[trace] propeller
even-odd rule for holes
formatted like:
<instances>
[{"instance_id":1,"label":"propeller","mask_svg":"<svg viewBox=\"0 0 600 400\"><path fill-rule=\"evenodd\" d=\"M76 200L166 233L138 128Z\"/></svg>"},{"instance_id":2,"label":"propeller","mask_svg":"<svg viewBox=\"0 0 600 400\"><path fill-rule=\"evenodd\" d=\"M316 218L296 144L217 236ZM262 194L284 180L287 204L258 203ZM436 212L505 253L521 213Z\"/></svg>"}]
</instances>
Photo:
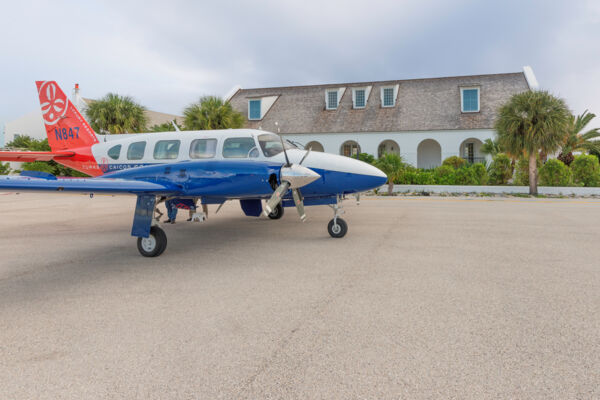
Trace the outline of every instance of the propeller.
<instances>
[{"instance_id":1,"label":"propeller","mask_svg":"<svg viewBox=\"0 0 600 400\"><path fill-rule=\"evenodd\" d=\"M320 175L302 165L311 151L311 147L306 153L298 164L291 164L282 138L280 137L286 162L286 164L281 168L280 177L281 184L275 190L272 196L266 203L264 213L266 215L270 214L280 202L289 189L291 189L293 200L301 220L304 222L306 218L304 208L303 197L299 188L308 184L321 177Z\"/></svg>"}]
</instances>

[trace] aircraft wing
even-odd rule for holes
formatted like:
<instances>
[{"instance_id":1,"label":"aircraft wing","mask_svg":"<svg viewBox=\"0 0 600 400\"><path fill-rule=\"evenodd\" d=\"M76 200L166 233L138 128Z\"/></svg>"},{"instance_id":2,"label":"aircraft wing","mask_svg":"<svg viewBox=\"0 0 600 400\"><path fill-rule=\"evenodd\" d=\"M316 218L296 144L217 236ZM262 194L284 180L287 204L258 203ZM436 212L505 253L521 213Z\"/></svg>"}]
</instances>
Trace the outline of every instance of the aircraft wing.
<instances>
[{"instance_id":1,"label":"aircraft wing","mask_svg":"<svg viewBox=\"0 0 600 400\"><path fill-rule=\"evenodd\" d=\"M0 176L0 191L22 192L29 191L58 192L66 192L88 194L96 193L120 195L178 195L182 189L178 186L167 182L158 183L129 179L85 178L58 178L50 174L38 173L38 177L30 176Z\"/></svg>"},{"instance_id":2,"label":"aircraft wing","mask_svg":"<svg viewBox=\"0 0 600 400\"><path fill-rule=\"evenodd\" d=\"M49 161L58 158L67 158L72 157L76 154L72 151L44 152L30 151L0 151L0 161L20 162Z\"/></svg>"}]
</instances>

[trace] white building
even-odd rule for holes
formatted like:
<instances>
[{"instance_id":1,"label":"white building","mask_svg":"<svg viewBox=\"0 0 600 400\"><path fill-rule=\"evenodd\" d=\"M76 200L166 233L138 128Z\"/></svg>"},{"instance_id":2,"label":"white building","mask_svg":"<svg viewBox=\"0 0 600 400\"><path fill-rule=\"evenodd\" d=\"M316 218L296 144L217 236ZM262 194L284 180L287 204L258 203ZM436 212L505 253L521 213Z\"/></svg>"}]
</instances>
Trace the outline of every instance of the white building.
<instances>
[{"instance_id":1,"label":"white building","mask_svg":"<svg viewBox=\"0 0 600 400\"><path fill-rule=\"evenodd\" d=\"M471 162L484 161L484 156L480 151L483 141L496 135L493 128L498 108L514 94L539 87L530 67L524 67L523 71L515 73L405 80L249 89L238 89L230 98L233 107L248 117L246 126L281 133L287 138L318 151L354 156L362 152L371 154L377 157L384 153L399 153L406 162L421 168L431 168L441 165L442 160L450 156L460 156Z\"/></svg>"}]
</instances>

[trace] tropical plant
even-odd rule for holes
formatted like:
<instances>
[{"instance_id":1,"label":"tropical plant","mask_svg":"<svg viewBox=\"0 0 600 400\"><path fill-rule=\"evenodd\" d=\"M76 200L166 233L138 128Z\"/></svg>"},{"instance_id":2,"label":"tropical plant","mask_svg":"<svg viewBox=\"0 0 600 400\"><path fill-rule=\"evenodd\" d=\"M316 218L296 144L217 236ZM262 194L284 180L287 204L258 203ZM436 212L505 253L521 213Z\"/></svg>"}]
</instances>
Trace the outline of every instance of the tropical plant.
<instances>
[{"instance_id":1,"label":"tropical plant","mask_svg":"<svg viewBox=\"0 0 600 400\"><path fill-rule=\"evenodd\" d=\"M170 122L165 122L161 124L156 124L150 127L149 130L151 132L159 132L176 131L174 124L176 125L179 130L183 130L183 126L177 122L176 118L175 120L174 120Z\"/></svg>"},{"instance_id":2,"label":"tropical plant","mask_svg":"<svg viewBox=\"0 0 600 400\"><path fill-rule=\"evenodd\" d=\"M89 104L86 111L87 118L91 126L97 133L108 134L137 133L145 131L147 122L146 109L145 107L137 103L130 96L122 96L113 93L109 93L99 100L94 101Z\"/></svg>"},{"instance_id":3,"label":"tropical plant","mask_svg":"<svg viewBox=\"0 0 600 400\"><path fill-rule=\"evenodd\" d=\"M520 186L529 186L530 182L530 171L529 160L522 157L517 162L515 168L514 184ZM536 168L539 169L542 164L538 157L536 160Z\"/></svg>"},{"instance_id":4,"label":"tropical plant","mask_svg":"<svg viewBox=\"0 0 600 400\"><path fill-rule=\"evenodd\" d=\"M184 124L187 130L191 130L234 129L243 127L244 123L244 118L242 114L234 110L229 102L225 102L220 98L213 96L206 96L199 99L199 102L191 104L184 110Z\"/></svg>"},{"instance_id":5,"label":"tropical plant","mask_svg":"<svg viewBox=\"0 0 600 400\"><path fill-rule=\"evenodd\" d=\"M511 160L506 154L502 153L498 153L493 159L489 167L488 176L489 174L489 183L493 185L503 185L508 183L511 178L513 173L513 169Z\"/></svg>"},{"instance_id":6,"label":"tropical plant","mask_svg":"<svg viewBox=\"0 0 600 400\"><path fill-rule=\"evenodd\" d=\"M434 172L433 172L436 184L441 185L455 185L455 169L448 165L443 165L434 169Z\"/></svg>"},{"instance_id":7,"label":"tropical plant","mask_svg":"<svg viewBox=\"0 0 600 400\"><path fill-rule=\"evenodd\" d=\"M9 163L4 163L0 162L0 175L8 175L11 171L11 169Z\"/></svg>"},{"instance_id":8,"label":"tropical plant","mask_svg":"<svg viewBox=\"0 0 600 400\"><path fill-rule=\"evenodd\" d=\"M375 161L375 157L372 155L368 153L361 153L357 156L359 160L373 165Z\"/></svg>"},{"instance_id":9,"label":"tropical plant","mask_svg":"<svg viewBox=\"0 0 600 400\"><path fill-rule=\"evenodd\" d=\"M559 155L558 158L567 165L569 166L574 159L572 152L575 151L580 151L590 153L600 153L600 141L594 139L600 137L600 128L594 128L582 133L582 132L589 123L596 115L585 110L583 114L576 116L570 115L569 121L568 132L566 136Z\"/></svg>"},{"instance_id":10,"label":"tropical plant","mask_svg":"<svg viewBox=\"0 0 600 400\"><path fill-rule=\"evenodd\" d=\"M584 186L600 186L600 165L598 160L595 156L589 155L580 155L575 157L571 167L573 178L573 183Z\"/></svg>"},{"instance_id":11,"label":"tropical plant","mask_svg":"<svg viewBox=\"0 0 600 400\"><path fill-rule=\"evenodd\" d=\"M486 168L484 164L480 163L476 163L469 167L472 169L475 176L476 182L475 184L480 185L486 185L489 179L489 176Z\"/></svg>"},{"instance_id":12,"label":"tropical plant","mask_svg":"<svg viewBox=\"0 0 600 400\"><path fill-rule=\"evenodd\" d=\"M568 129L570 113L564 101L544 91L527 91L512 96L510 100L500 108L495 126L498 133L498 141L501 147L512 155L526 154L529 162L529 193L537 196L537 160L540 152L550 154L556 151L560 146Z\"/></svg>"},{"instance_id":13,"label":"tropical plant","mask_svg":"<svg viewBox=\"0 0 600 400\"><path fill-rule=\"evenodd\" d=\"M465 165L467 161L460 157L456 156L450 156L443 161L442 165L446 165L451 167L455 169L457 169Z\"/></svg>"},{"instance_id":14,"label":"tropical plant","mask_svg":"<svg viewBox=\"0 0 600 400\"><path fill-rule=\"evenodd\" d=\"M497 139L491 139L487 138L483 143L480 150L483 154L489 155L493 157L502 152L502 149Z\"/></svg>"},{"instance_id":15,"label":"tropical plant","mask_svg":"<svg viewBox=\"0 0 600 400\"><path fill-rule=\"evenodd\" d=\"M556 159L549 159L540 169L539 175L540 185L545 186L569 186L571 182L571 171L567 165L560 161Z\"/></svg>"},{"instance_id":16,"label":"tropical plant","mask_svg":"<svg viewBox=\"0 0 600 400\"><path fill-rule=\"evenodd\" d=\"M80 172L59 164L52 160L53 161L40 161L25 163L23 165L23 170L36 171L40 171L49 173L58 176L86 177L84 176L88 176ZM47 138L43 140L34 139L25 135L16 135L12 142L7 143L7 147L32 151L51 151Z\"/></svg>"},{"instance_id":17,"label":"tropical plant","mask_svg":"<svg viewBox=\"0 0 600 400\"><path fill-rule=\"evenodd\" d=\"M393 192L394 182L401 177L405 169L405 165L400 155L394 154L389 154L384 154L384 155L375 161L375 166L385 173L388 178L388 195L392 195Z\"/></svg>"}]
</instances>

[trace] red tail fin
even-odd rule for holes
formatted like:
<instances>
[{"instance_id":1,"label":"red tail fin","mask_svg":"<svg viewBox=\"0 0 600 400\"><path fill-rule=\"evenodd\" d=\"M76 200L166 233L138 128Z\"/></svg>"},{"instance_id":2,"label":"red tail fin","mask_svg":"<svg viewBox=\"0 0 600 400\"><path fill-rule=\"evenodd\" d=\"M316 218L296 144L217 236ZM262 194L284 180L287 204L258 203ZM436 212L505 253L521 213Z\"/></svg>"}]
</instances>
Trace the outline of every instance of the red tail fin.
<instances>
[{"instance_id":1,"label":"red tail fin","mask_svg":"<svg viewBox=\"0 0 600 400\"><path fill-rule=\"evenodd\" d=\"M77 148L88 147L99 142L93 130L70 101L55 81L36 81L39 97L41 107L50 147L54 151L64 150Z\"/></svg>"}]
</instances>

